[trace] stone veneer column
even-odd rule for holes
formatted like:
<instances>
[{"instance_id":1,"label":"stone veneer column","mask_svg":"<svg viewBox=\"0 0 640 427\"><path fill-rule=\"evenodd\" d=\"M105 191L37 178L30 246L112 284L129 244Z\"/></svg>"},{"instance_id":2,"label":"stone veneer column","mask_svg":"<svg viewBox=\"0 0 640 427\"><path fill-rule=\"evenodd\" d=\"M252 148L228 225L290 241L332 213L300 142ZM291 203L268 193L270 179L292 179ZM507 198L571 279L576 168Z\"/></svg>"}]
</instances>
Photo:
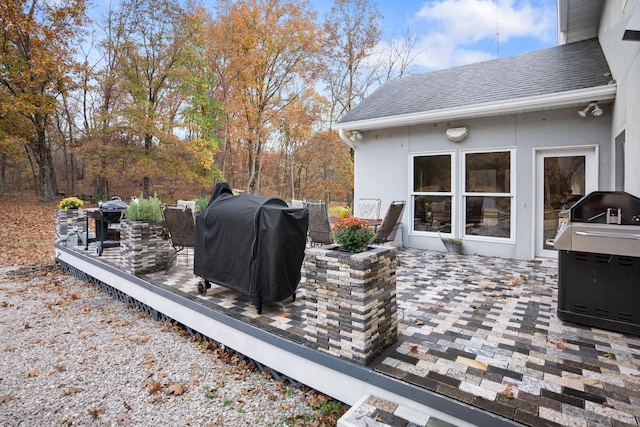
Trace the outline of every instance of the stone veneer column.
<instances>
[{"instance_id":1,"label":"stone veneer column","mask_svg":"<svg viewBox=\"0 0 640 427\"><path fill-rule=\"evenodd\" d=\"M162 221L140 221L122 220L120 223L120 251L123 270L131 274L135 275L157 271L167 268L167 264L169 261L171 248L165 228Z\"/></svg>"},{"instance_id":2,"label":"stone veneer column","mask_svg":"<svg viewBox=\"0 0 640 427\"><path fill-rule=\"evenodd\" d=\"M55 211L55 243L65 245L67 241L67 235L73 228L77 228L78 233L84 232L86 213L86 211L82 209L71 209L65 210L59 209Z\"/></svg>"},{"instance_id":3,"label":"stone veneer column","mask_svg":"<svg viewBox=\"0 0 640 427\"><path fill-rule=\"evenodd\" d=\"M364 252L354 254L339 251L336 245L306 249L302 275L302 285L306 291L306 305L303 315L305 322L305 344L311 347L330 354L365 366L397 339L396 280L397 261L395 247L377 246Z\"/></svg>"}]
</instances>

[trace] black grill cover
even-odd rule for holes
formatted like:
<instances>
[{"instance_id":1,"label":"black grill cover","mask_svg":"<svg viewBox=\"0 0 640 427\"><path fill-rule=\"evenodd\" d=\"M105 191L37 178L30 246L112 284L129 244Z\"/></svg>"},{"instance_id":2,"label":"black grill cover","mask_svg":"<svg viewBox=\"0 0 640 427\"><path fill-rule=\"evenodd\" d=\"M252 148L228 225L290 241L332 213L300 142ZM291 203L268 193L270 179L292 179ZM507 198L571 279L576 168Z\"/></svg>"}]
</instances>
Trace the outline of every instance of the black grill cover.
<instances>
[{"instance_id":1,"label":"black grill cover","mask_svg":"<svg viewBox=\"0 0 640 427\"><path fill-rule=\"evenodd\" d=\"M252 297L265 297L273 301L278 301L294 295L301 276L301 268L304 257L308 224L308 209L290 208L282 199L243 194L238 196L223 194L212 201L205 211L196 217L196 235L194 259L194 273L205 280L242 292Z\"/></svg>"}]
</instances>

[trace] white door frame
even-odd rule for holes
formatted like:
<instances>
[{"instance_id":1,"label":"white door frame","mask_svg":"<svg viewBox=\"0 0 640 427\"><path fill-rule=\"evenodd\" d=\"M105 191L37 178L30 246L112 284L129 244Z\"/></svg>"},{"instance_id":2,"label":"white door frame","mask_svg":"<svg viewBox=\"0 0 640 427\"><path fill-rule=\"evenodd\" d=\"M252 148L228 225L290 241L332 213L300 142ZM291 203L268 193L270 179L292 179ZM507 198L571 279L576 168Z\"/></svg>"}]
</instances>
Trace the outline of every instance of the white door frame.
<instances>
[{"instance_id":1,"label":"white door frame","mask_svg":"<svg viewBox=\"0 0 640 427\"><path fill-rule=\"evenodd\" d=\"M598 156L598 145L586 145L582 146L576 146L545 148L538 148L534 149L534 178L535 185L534 193L533 216L534 220L533 253L534 257L539 258L557 258L557 251L543 248L544 231L544 158L549 157L558 157L585 156L585 195L598 190L599 183Z\"/></svg>"}]
</instances>

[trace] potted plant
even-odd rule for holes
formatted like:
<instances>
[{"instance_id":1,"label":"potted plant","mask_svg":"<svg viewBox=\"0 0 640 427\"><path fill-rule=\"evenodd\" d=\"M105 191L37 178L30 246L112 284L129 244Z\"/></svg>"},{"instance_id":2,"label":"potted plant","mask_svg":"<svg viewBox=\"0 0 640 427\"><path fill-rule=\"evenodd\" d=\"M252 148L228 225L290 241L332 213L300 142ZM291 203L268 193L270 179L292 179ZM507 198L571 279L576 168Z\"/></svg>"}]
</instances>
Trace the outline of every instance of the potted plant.
<instances>
[{"instance_id":1,"label":"potted plant","mask_svg":"<svg viewBox=\"0 0 640 427\"><path fill-rule=\"evenodd\" d=\"M454 238L443 238L441 235L440 238L445 247L449 253L457 254L461 254L462 252L462 244L463 244L462 240Z\"/></svg>"},{"instance_id":2,"label":"potted plant","mask_svg":"<svg viewBox=\"0 0 640 427\"><path fill-rule=\"evenodd\" d=\"M84 204L83 200L80 199L76 197L67 197L63 199L62 199L58 206L60 210L78 209L82 208Z\"/></svg>"},{"instance_id":3,"label":"potted plant","mask_svg":"<svg viewBox=\"0 0 640 427\"><path fill-rule=\"evenodd\" d=\"M170 258L170 242L162 220L162 201L155 195L148 198L140 197L130 203L124 213L125 218L121 222L121 235L120 250L124 270L134 275L161 270L166 268Z\"/></svg>"},{"instance_id":4,"label":"potted plant","mask_svg":"<svg viewBox=\"0 0 640 427\"><path fill-rule=\"evenodd\" d=\"M342 218L335 223L332 234L333 240L340 246L341 250L357 253L361 252L367 249L369 244L373 239L375 235L371 229L369 223L365 220L353 217L348 218Z\"/></svg>"}]
</instances>

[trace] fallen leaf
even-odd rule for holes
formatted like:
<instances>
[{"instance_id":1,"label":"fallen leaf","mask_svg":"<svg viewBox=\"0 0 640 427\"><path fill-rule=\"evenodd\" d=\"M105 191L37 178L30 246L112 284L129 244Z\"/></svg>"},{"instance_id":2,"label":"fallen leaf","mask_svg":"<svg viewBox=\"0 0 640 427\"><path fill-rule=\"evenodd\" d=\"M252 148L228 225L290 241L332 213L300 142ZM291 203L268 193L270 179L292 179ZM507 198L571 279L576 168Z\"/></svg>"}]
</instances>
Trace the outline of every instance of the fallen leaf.
<instances>
[{"instance_id":1,"label":"fallen leaf","mask_svg":"<svg viewBox=\"0 0 640 427\"><path fill-rule=\"evenodd\" d=\"M69 389L64 391L64 395L67 396L71 396L83 391L83 389L81 388L71 388Z\"/></svg>"},{"instance_id":2,"label":"fallen leaf","mask_svg":"<svg viewBox=\"0 0 640 427\"><path fill-rule=\"evenodd\" d=\"M88 411L90 415L94 420L97 419L98 416L106 412L104 407L99 407L97 408L96 408L88 410Z\"/></svg>"},{"instance_id":3,"label":"fallen leaf","mask_svg":"<svg viewBox=\"0 0 640 427\"><path fill-rule=\"evenodd\" d=\"M412 345L410 351L411 352L417 352L418 350L418 346L416 345Z\"/></svg>"},{"instance_id":4,"label":"fallen leaf","mask_svg":"<svg viewBox=\"0 0 640 427\"><path fill-rule=\"evenodd\" d=\"M9 401L13 398L12 397L11 395L7 395L0 397L0 403L4 403Z\"/></svg>"},{"instance_id":5,"label":"fallen leaf","mask_svg":"<svg viewBox=\"0 0 640 427\"><path fill-rule=\"evenodd\" d=\"M556 348L561 349L565 349L565 344L561 342L557 342L559 343L556 343Z\"/></svg>"},{"instance_id":6,"label":"fallen leaf","mask_svg":"<svg viewBox=\"0 0 640 427\"><path fill-rule=\"evenodd\" d=\"M414 324L418 325L421 326L419 325L424 325L424 322L418 319L417 318L414 322Z\"/></svg>"},{"instance_id":7,"label":"fallen leaf","mask_svg":"<svg viewBox=\"0 0 640 427\"><path fill-rule=\"evenodd\" d=\"M40 372L37 368L35 368L31 370L31 371L24 375L25 378L35 377L39 376Z\"/></svg>"},{"instance_id":8,"label":"fallen leaf","mask_svg":"<svg viewBox=\"0 0 640 427\"><path fill-rule=\"evenodd\" d=\"M169 395L174 395L176 396L184 394L185 390L184 386L182 384L174 383L169 386L166 393Z\"/></svg>"},{"instance_id":9,"label":"fallen leaf","mask_svg":"<svg viewBox=\"0 0 640 427\"><path fill-rule=\"evenodd\" d=\"M133 408L125 401L123 401L123 405L126 410L129 411Z\"/></svg>"},{"instance_id":10,"label":"fallen leaf","mask_svg":"<svg viewBox=\"0 0 640 427\"><path fill-rule=\"evenodd\" d=\"M151 381L146 381L142 383L142 386L147 388L149 392L149 394L155 394L162 390L162 385L159 383Z\"/></svg>"}]
</instances>

